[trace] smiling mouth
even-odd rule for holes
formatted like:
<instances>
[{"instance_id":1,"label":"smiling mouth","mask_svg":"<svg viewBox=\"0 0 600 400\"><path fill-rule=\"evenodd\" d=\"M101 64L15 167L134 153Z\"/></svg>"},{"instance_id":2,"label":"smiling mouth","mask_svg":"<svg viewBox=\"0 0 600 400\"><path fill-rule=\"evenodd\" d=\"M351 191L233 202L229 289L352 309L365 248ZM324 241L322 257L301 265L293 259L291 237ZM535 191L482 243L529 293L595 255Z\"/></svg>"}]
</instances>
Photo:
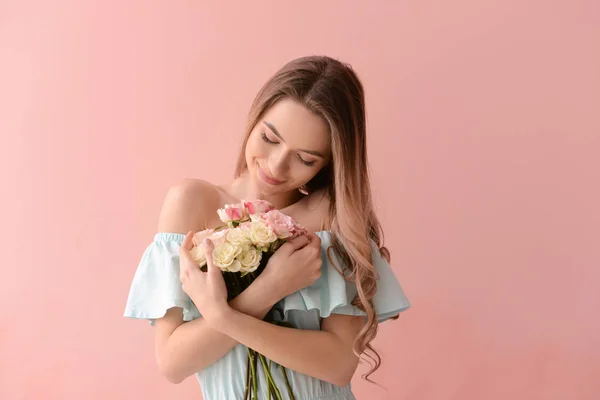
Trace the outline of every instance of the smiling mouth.
<instances>
[{"instance_id":1,"label":"smiling mouth","mask_svg":"<svg viewBox=\"0 0 600 400\"><path fill-rule=\"evenodd\" d=\"M283 183L284 183L284 181L280 181L274 178L273 178L269 175L257 164L260 178L265 182L272 185L279 185Z\"/></svg>"}]
</instances>

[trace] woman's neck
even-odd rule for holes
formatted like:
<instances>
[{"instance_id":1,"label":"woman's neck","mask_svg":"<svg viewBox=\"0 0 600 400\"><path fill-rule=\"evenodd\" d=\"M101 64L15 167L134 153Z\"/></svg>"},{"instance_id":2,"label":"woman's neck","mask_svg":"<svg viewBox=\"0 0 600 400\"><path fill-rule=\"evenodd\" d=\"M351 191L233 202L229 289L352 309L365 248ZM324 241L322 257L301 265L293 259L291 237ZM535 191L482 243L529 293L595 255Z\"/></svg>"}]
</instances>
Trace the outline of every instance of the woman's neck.
<instances>
[{"instance_id":1,"label":"woman's neck","mask_svg":"<svg viewBox=\"0 0 600 400\"><path fill-rule=\"evenodd\" d=\"M290 206L305 197L304 195L297 190L294 190L274 195L266 195L256 190L251 183L247 171L239 177L235 179L228 185L223 188L227 193L236 199L241 200L252 200L259 199L269 201L277 209L283 209Z\"/></svg>"}]
</instances>

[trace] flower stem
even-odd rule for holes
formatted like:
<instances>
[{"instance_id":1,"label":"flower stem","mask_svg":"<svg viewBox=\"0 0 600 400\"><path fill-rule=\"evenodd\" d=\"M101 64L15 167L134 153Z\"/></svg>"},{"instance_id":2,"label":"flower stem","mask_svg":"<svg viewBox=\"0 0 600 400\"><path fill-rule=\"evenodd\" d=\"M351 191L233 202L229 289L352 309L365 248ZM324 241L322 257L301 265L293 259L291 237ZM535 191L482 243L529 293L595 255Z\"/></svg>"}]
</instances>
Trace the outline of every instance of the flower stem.
<instances>
[{"instance_id":1,"label":"flower stem","mask_svg":"<svg viewBox=\"0 0 600 400\"><path fill-rule=\"evenodd\" d=\"M253 350L253 355L254 369L256 372L254 383L254 389L255 395L254 393L255 399L253 400L258 400L258 364L257 366L258 362L257 352Z\"/></svg>"},{"instance_id":2,"label":"flower stem","mask_svg":"<svg viewBox=\"0 0 600 400\"><path fill-rule=\"evenodd\" d=\"M265 358L262 354L258 354L259 359L261 362L265 371L265 374L268 380L273 387L276 393L276 398L277 400L281 400L281 394L274 381L269 371L266 363Z\"/></svg>"},{"instance_id":3,"label":"flower stem","mask_svg":"<svg viewBox=\"0 0 600 400\"><path fill-rule=\"evenodd\" d=\"M249 400L250 390L250 357L248 357L247 365L246 378L246 383L244 395L243 399L245 400Z\"/></svg>"},{"instance_id":4,"label":"flower stem","mask_svg":"<svg viewBox=\"0 0 600 400\"><path fill-rule=\"evenodd\" d=\"M250 360L251 374L252 385L253 389L252 398L253 400L257 400L257 383L256 378L255 363L255 359L253 354L253 350L249 349L248 350L248 355Z\"/></svg>"},{"instance_id":5,"label":"flower stem","mask_svg":"<svg viewBox=\"0 0 600 400\"><path fill-rule=\"evenodd\" d=\"M261 357L261 362L263 369L264 375L265 373L265 378L267 385L268 399L271 400L271 393L272 395L271 388L271 381L269 378L269 373L267 369L265 364L262 361L262 356L260 355L257 356L260 357Z\"/></svg>"},{"instance_id":6,"label":"flower stem","mask_svg":"<svg viewBox=\"0 0 600 400\"><path fill-rule=\"evenodd\" d=\"M268 400L271 400L272 390L269 390L268 396ZM271 360L269 360L268 366L269 372L270 370L271 364Z\"/></svg>"},{"instance_id":7,"label":"flower stem","mask_svg":"<svg viewBox=\"0 0 600 400\"><path fill-rule=\"evenodd\" d=\"M291 386L286 372L286 368L282 365L281 364L282 371L286 384L290 400L295 400Z\"/></svg>"}]
</instances>

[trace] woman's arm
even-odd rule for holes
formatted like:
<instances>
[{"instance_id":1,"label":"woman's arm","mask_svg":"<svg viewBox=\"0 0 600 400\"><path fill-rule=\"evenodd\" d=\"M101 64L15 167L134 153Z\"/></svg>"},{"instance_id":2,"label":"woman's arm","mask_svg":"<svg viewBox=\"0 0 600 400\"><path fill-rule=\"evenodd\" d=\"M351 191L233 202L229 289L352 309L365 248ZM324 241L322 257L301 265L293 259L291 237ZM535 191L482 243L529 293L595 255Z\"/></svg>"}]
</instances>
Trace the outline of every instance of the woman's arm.
<instances>
[{"instance_id":1,"label":"woman's arm","mask_svg":"<svg viewBox=\"0 0 600 400\"><path fill-rule=\"evenodd\" d=\"M278 326L263 321L230 308L226 308L211 324L217 330L223 333L285 367L316 378L341 386L348 384L353 376L358 364L358 359L353 352L353 343L363 324L364 317L333 314L329 317L322 320L322 331L296 329Z\"/></svg>"},{"instance_id":2,"label":"woman's arm","mask_svg":"<svg viewBox=\"0 0 600 400\"><path fill-rule=\"evenodd\" d=\"M179 306L168 310L164 317L155 320L155 354L159 370L170 382L179 383L191 375L205 368L222 357L238 343L234 339L211 328L202 317L188 322L183 322L183 311ZM208 216L215 215L219 204L218 194L210 184L201 180L186 179L171 187L167 193L159 217L158 232L177 232L200 231L206 227ZM229 303L232 308L261 320L273 305L280 300L274 290L266 290L270 283L264 283L260 277L253 284Z\"/></svg>"},{"instance_id":3,"label":"woman's arm","mask_svg":"<svg viewBox=\"0 0 600 400\"><path fill-rule=\"evenodd\" d=\"M235 339L215 330L202 318L183 323L182 308L171 308L164 317L156 321L156 330L155 350L158 366L164 376L172 383L179 383L196 372L202 370L222 357L238 343ZM279 300L270 287L266 287L260 277L243 292L229 303L231 308L241 313L250 315L254 318L262 319L267 313Z\"/></svg>"},{"instance_id":4,"label":"woman's arm","mask_svg":"<svg viewBox=\"0 0 600 400\"><path fill-rule=\"evenodd\" d=\"M320 239L314 234L307 238L286 243L272 256L267 267L256 281L238 297L230 302L228 308L250 319L241 322L259 323L259 331L252 334L262 335L262 329L266 329L266 342L283 339L284 345L278 344L274 349L263 352L261 348L256 349L273 360L300 372L338 384L344 384L351 379L358 362L352 351L352 343L362 324L352 317L333 316L323 321L323 331L299 331L280 327L260 321L271 307L286 295L315 282L321 274L321 258ZM171 382L178 383L187 377L218 360L240 341L235 335L222 333L215 329L203 318L184 323L182 308L171 308L164 317L156 320L156 355L159 368ZM207 190L194 181L187 180L169 191L159 222L159 231L182 232L203 230L206 224L202 217L214 213L215 202ZM195 278L186 280L191 284L205 274L196 269L191 269ZM203 316L203 300L191 296ZM286 354L286 348L294 347L292 356L280 358ZM205 296L209 291L199 290L200 297ZM308 340L314 341L314 345L308 348ZM300 361L309 353L305 363ZM273 262L276 267L268 268ZM276 268L284 264L286 268ZM270 331L275 327L275 335ZM247 347L254 347L246 342ZM222 275L218 274L222 282Z\"/></svg>"}]
</instances>

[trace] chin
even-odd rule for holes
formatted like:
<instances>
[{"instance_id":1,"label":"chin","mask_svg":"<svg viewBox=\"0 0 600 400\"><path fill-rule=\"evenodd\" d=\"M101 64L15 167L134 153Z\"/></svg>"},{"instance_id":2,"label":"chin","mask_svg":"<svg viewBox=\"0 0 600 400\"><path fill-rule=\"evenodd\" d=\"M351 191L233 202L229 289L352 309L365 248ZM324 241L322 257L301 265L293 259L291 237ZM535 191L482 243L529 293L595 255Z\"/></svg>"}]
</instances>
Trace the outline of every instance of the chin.
<instances>
[{"instance_id":1,"label":"chin","mask_svg":"<svg viewBox=\"0 0 600 400\"><path fill-rule=\"evenodd\" d=\"M253 182L256 189L259 193L263 195L272 196L280 194L285 192L286 190L284 188L274 187L264 182L256 175L254 177L254 182Z\"/></svg>"},{"instance_id":2,"label":"chin","mask_svg":"<svg viewBox=\"0 0 600 400\"><path fill-rule=\"evenodd\" d=\"M258 169L254 165L249 168L250 180L252 186L254 190L258 196L266 195L268 196L272 195L276 195L279 191L270 185L262 181L258 173Z\"/></svg>"}]
</instances>

